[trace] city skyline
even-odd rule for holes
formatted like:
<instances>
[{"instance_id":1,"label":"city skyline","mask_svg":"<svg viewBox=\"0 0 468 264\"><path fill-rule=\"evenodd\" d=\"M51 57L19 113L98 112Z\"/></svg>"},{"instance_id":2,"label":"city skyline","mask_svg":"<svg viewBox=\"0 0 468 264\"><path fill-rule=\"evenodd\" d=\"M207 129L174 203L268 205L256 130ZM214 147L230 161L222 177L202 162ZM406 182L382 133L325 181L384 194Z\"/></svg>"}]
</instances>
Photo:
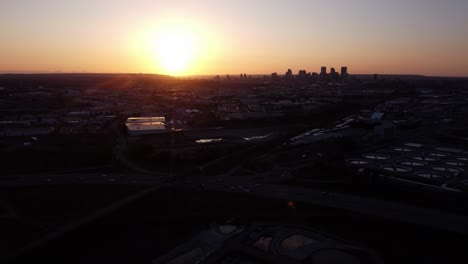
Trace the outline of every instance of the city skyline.
<instances>
[{"instance_id":1,"label":"city skyline","mask_svg":"<svg viewBox=\"0 0 468 264\"><path fill-rule=\"evenodd\" d=\"M468 2L459 0L441 1L380 1L360 0L344 3L337 1L286 1L246 1L226 2L208 1L142 1L82 1L74 3L47 0L43 1L10 1L2 5L0 31L2 35L0 72L86 72L109 73L150 73L176 75L207 75L244 73L257 74L282 73L285 68L292 68L294 73L301 69L317 73L323 64L338 69L346 64L353 74L416 74L434 76L468 76L468 18L465 14L468 9Z\"/></svg>"}]
</instances>

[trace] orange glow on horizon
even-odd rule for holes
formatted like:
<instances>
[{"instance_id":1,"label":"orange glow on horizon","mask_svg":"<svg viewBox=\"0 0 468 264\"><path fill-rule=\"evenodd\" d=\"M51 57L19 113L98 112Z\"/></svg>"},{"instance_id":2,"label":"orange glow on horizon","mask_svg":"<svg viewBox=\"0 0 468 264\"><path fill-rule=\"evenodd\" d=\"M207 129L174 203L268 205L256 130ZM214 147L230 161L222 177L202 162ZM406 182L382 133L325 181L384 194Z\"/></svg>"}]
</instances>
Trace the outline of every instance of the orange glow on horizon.
<instances>
[{"instance_id":1,"label":"orange glow on horizon","mask_svg":"<svg viewBox=\"0 0 468 264\"><path fill-rule=\"evenodd\" d=\"M350 74L413 74L445 76L468 76L468 36L465 25L468 20L463 7L468 7L467 0L449 4L442 1L433 1L423 6L408 2L408 11L400 12L401 6L391 1L370 1L331 3L325 0L309 1L300 1L295 5L281 3L265 5L262 1L229 1L212 3L208 1L144 1L137 4L133 1L123 0L116 4L110 4L105 1L82 0L73 2L45 0L40 2L30 1L7 1L0 10L3 22L0 26L2 34L0 72L42 72L149 73L179 76L206 75L270 74L274 72L284 74L289 67L295 73L303 69L309 72L319 72L321 66L338 69L342 66L348 66ZM374 10L387 10L388 14L382 15ZM335 19L331 20L328 14L336 12Z\"/></svg>"}]
</instances>

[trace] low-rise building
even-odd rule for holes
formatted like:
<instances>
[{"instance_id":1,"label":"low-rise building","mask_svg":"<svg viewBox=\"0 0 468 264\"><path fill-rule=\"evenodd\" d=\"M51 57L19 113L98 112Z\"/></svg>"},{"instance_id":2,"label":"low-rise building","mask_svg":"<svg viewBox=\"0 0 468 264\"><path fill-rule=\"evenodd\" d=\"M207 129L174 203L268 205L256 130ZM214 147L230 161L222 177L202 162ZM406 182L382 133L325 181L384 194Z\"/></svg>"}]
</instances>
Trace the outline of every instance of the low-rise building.
<instances>
[{"instance_id":1,"label":"low-rise building","mask_svg":"<svg viewBox=\"0 0 468 264\"><path fill-rule=\"evenodd\" d=\"M130 135L130 136L134 136L154 134L158 134L167 132L165 124L165 117L131 117L127 119L126 126Z\"/></svg>"}]
</instances>

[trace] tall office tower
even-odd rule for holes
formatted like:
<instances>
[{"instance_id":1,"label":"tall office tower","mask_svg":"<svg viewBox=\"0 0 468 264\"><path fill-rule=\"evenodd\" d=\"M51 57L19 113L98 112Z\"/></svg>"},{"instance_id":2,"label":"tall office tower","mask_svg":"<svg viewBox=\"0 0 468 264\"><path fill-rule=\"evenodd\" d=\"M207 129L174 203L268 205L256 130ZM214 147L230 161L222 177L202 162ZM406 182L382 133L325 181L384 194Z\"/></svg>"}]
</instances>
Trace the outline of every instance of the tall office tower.
<instances>
[{"instance_id":1,"label":"tall office tower","mask_svg":"<svg viewBox=\"0 0 468 264\"><path fill-rule=\"evenodd\" d=\"M341 67L341 78L342 82L347 82L349 77L348 72L348 68L346 67Z\"/></svg>"},{"instance_id":2,"label":"tall office tower","mask_svg":"<svg viewBox=\"0 0 468 264\"><path fill-rule=\"evenodd\" d=\"M293 78L293 74L291 69L288 69L284 77L286 80L292 80Z\"/></svg>"},{"instance_id":3,"label":"tall office tower","mask_svg":"<svg viewBox=\"0 0 468 264\"><path fill-rule=\"evenodd\" d=\"M307 76L307 71L305 70L299 70L298 74L298 78L301 79L305 79Z\"/></svg>"},{"instance_id":4,"label":"tall office tower","mask_svg":"<svg viewBox=\"0 0 468 264\"><path fill-rule=\"evenodd\" d=\"M322 75L327 74L327 67L323 66L322 68L321 66L321 70L320 74Z\"/></svg>"},{"instance_id":5,"label":"tall office tower","mask_svg":"<svg viewBox=\"0 0 468 264\"><path fill-rule=\"evenodd\" d=\"M335 68L331 68L330 73L328 76L329 76L329 81L334 81L336 82L340 80L340 76L338 72L336 72Z\"/></svg>"},{"instance_id":6,"label":"tall office tower","mask_svg":"<svg viewBox=\"0 0 468 264\"><path fill-rule=\"evenodd\" d=\"M322 68L321 66L321 71L319 76L319 80L322 82L326 82L327 80L327 67L323 66Z\"/></svg>"},{"instance_id":7,"label":"tall office tower","mask_svg":"<svg viewBox=\"0 0 468 264\"><path fill-rule=\"evenodd\" d=\"M341 74L342 76L347 74L347 67L341 67Z\"/></svg>"}]
</instances>

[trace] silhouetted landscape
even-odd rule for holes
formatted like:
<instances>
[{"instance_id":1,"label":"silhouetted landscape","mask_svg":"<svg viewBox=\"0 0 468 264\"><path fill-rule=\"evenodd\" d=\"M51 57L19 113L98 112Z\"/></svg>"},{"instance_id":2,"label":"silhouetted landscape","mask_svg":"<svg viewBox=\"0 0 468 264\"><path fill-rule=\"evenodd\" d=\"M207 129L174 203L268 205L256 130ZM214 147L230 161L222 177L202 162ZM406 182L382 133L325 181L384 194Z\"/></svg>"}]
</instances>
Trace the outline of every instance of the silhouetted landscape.
<instances>
[{"instance_id":1,"label":"silhouetted landscape","mask_svg":"<svg viewBox=\"0 0 468 264\"><path fill-rule=\"evenodd\" d=\"M251 0L219 1L211 0L27 1L2 1L0 16L0 263L141 264L300 264L465 263L468 238L468 1L454 0L441 1L307 0Z\"/></svg>"},{"instance_id":2,"label":"silhouetted landscape","mask_svg":"<svg viewBox=\"0 0 468 264\"><path fill-rule=\"evenodd\" d=\"M305 72L267 75L182 78L144 74L8 74L0 76L0 152L4 173L0 179L2 219L2 254L7 261L22 262L42 260L52 263L170 263L194 263L197 258L206 263L291 263L332 260L338 263L392 263L404 259L413 262L449 263L463 256L467 232L468 148L467 143L468 79L412 76L349 75L344 68L342 74L309 74ZM328 248L319 250L310 245Z\"/></svg>"}]
</instances>

